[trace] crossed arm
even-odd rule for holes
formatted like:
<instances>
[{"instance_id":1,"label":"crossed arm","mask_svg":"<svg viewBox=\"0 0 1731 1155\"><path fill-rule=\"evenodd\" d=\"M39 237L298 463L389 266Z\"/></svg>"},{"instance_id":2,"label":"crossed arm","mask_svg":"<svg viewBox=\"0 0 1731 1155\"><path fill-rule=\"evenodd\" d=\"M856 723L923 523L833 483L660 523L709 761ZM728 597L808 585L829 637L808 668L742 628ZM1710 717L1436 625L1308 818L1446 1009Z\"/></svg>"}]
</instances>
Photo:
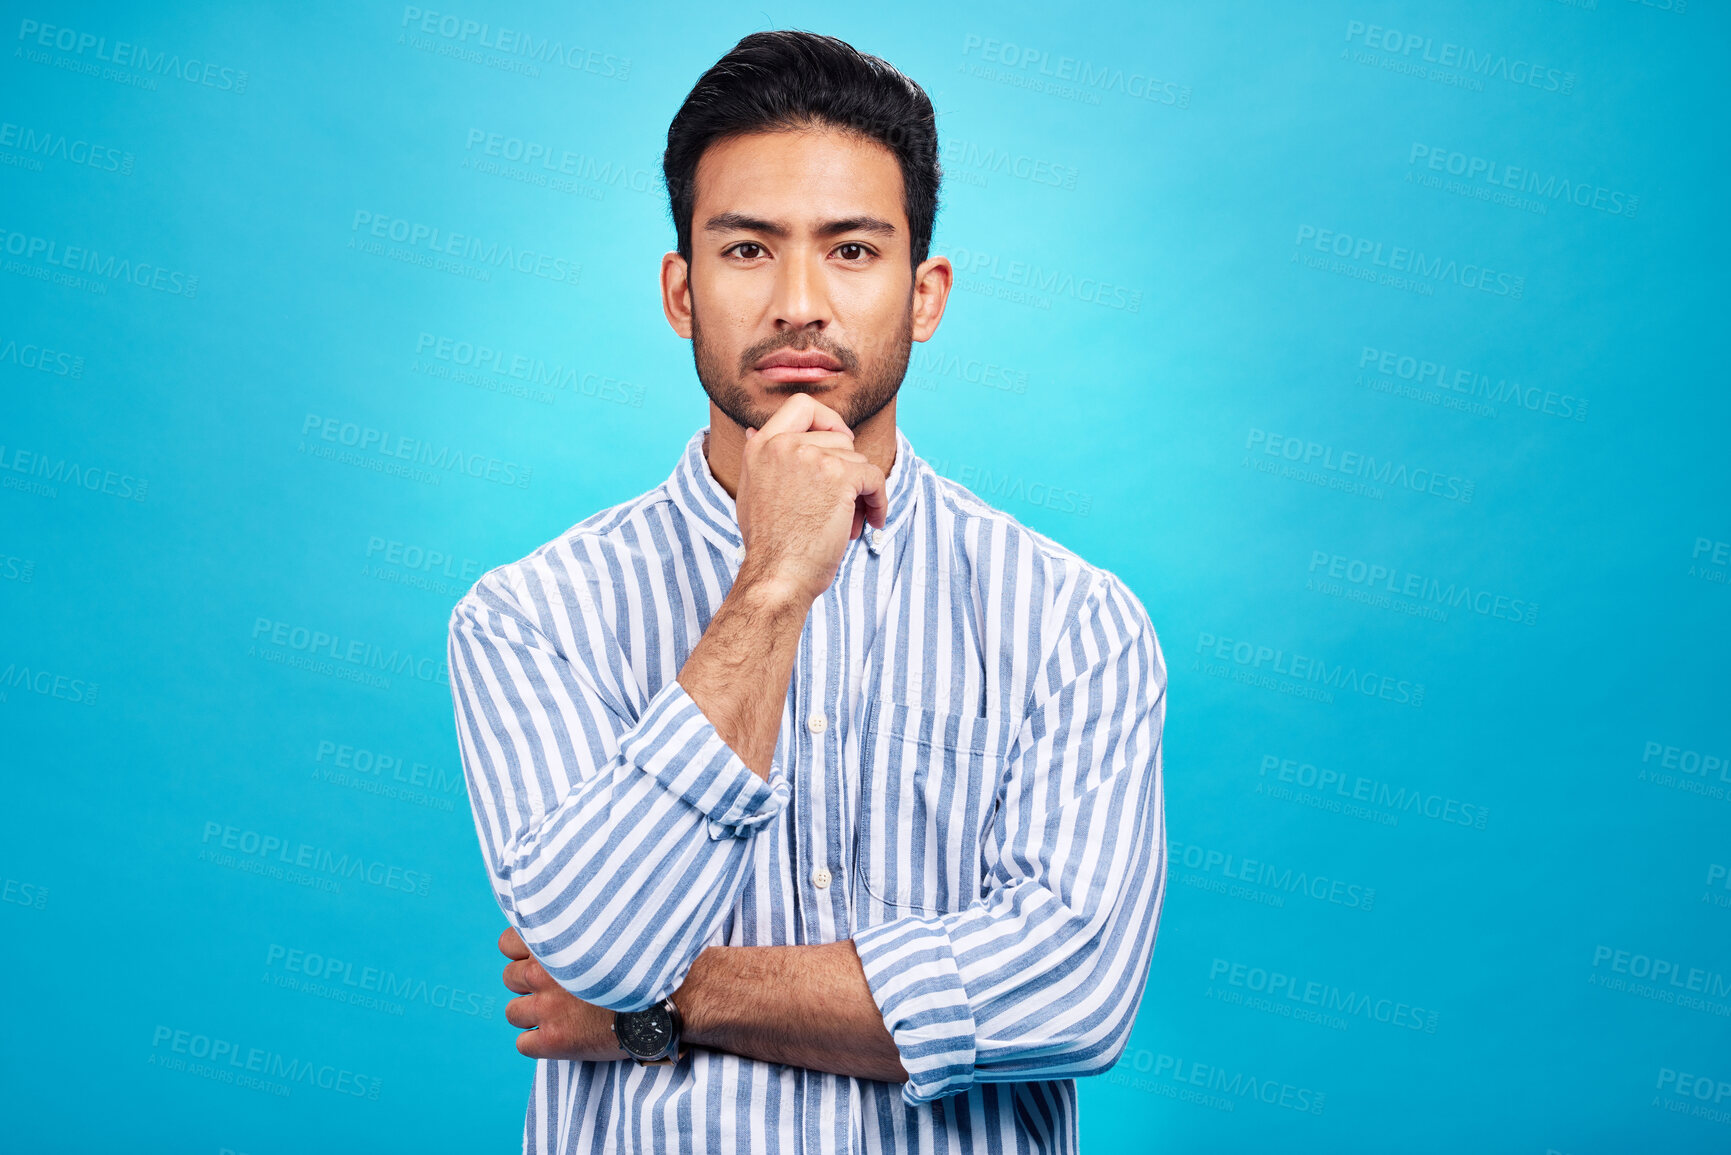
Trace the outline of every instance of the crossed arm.
<instances>
[{"instance_id":1,"label":"crossed arm","mask_svg":"<svg viewBox=\"0 0 1731 1155\"><path fill-rule=\"evenodd\" d=\"M814 946L710 947L701 953L673 998L685 1023L684 1045L731 1052L752 1059L896 1084L908 1079L894 1041L884 1024L851 941ZM505 966L505 985L520 996L507 1004L506 1020L525 1030L517 1039L518 1051L532 1058L610 1061L627 1059L610 1030L613 1012L579 1000L559 985L533 957L514 928L501 935L500 950L512 961Z\"/></svg>"},{"instance_id":2,"label":"crossed arm","mask_svg":"<svg viewBox=\"0 0 1731 1155\"><path fill-rule=\"evenodd\" d=\"M904 1084L903 1098L916 1104L964 1090L975 1081L1074 1077L1107 1069L1123 1049L1144 982L1164 887L1164 827L1158 776L1165 668L1140 608L1115 582L1072 592L1063 633L1050 648L999 795L992 867L981 900L951 915L903 917L859 931L854 941L813 946L713 947L749 872L749 840L787 804L788 783L769 768L805 607L772 587L736 583L676 678L646 702L637 702L595 605L570 626L547 617L548 593L517 585L483 582L452 616L451 671L466 773L497 897L513 927L501 940L514 999L506 1017L526 1029L518 1048L533 1057L618 1059L609 1012L642 1008L672 994L686 1020L689 1044L828 1072Z\"/></svg>"}]
</instances>

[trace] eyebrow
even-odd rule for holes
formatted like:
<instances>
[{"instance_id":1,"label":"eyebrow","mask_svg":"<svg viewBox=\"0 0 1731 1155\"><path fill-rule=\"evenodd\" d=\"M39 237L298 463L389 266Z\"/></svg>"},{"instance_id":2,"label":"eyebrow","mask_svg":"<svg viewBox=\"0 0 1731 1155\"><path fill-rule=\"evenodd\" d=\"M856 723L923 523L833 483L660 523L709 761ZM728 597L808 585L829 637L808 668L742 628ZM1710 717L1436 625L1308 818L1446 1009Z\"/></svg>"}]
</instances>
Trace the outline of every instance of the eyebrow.
<instances>
[{"instance_id":1,"label":"eyebrow","mask_svg":"<svg viewBox=\"0 0 1731 1155\"><path fill-rule=\"evenodd\" d=\"M725 212L708 218L704 227L704 232L752 231L779 238L787 237L790 231L785 225L737 212ZM860 232L884 236L895 236L899 230L892 223L870 216L856 216L823 222L816 230L818 237L828 237L851 232Z\"/></svg>"}]
</instances>

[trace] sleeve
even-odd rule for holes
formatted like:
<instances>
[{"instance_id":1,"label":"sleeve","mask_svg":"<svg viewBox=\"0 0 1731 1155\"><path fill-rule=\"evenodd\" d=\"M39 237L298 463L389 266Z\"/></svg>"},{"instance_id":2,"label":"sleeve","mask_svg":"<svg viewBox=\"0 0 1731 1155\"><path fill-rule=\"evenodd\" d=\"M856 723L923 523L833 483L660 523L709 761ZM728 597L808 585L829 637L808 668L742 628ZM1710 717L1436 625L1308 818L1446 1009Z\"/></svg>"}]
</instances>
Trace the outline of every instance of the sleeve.
<instances>
[{"instance_id":1,"label":"sleeve","mask_svg":"<svg viewBox=\"0 0 1731 1155\"><path fill-rule=\"evenodd\" d=\"M1166 849L1161 762L1166 673L1156 636L1142 606L1109 574L1063 631L1037 679L1028 715L1012 746L990 837L997 850L980 899L956 913L892 919L857 932L854 939L870 988L910 1076L902 1097L915 1105L965 1091L975 1082L1043 1080L1100 1073L1111 1067L1125 1047L1146 982L1165 886Z\"/></svg>"},{"instance_id":2,"label":"sleeve","mask_svg":"<svg viewBox=\"0 0 1731 1155\"><path fill-rule=\"evenodd\" d=\"M630 717L616 643L592 607L579 614L562 649L521 607L525 604L496 572L483 578L452 612L448 649L459 746L480 843L498 904L534 955L562 986L585 1001L616 1010L643 1009L676 990L702 946L722 925L747 878L750 836L780 814L790 795L784 776L762 780L739 759L676 679L671 679Z\"/></svg>"}]
</instances>

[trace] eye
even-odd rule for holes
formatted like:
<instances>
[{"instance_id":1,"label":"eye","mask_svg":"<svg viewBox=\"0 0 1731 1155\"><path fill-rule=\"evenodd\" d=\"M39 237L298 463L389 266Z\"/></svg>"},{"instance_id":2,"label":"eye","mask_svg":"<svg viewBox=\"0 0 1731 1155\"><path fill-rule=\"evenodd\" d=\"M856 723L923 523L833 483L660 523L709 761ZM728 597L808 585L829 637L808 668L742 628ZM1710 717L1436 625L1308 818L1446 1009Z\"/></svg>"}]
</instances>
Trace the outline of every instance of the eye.
<instances>
[{"instance_id":1,"label":"eye","mask_svg":"<svg viewBox=\"0 0 1731 1155\"><path fill-rule=\"evenodd\" d=\"M737 244L728 251L736 254L747 260L753 260L762 253L762 247L758 242L745 241ZM756 250L748 253L744 250Z\"/></svg>"},{"instance_id":2,"label":"eye","mask_svg":"<svg viewBox=\"0 0 1731 1155\"><path fill-rule=\"evenodd\" d=\"M836 252L842 256L843 260L851 262L863 259L871 254L871 250L863 244L858 242L847 242L837 247Z\"/></svg>"}]
</instances>

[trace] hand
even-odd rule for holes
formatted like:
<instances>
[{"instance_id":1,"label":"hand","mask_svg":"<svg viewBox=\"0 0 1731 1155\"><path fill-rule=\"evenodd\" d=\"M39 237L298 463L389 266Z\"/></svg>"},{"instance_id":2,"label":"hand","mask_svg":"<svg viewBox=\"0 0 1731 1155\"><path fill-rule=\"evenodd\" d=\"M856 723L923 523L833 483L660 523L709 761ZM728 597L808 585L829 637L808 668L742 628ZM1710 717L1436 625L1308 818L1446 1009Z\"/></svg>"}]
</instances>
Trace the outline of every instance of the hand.
<instances>
[{"instance_id":1,"label":"hand","mask_svg":"<svg viewBox=\"0 0 1731 1155\"><path fill-rule=\"evenodd\" d=\"M747 430L735 503L746 551L740 578L783 583L809 603L821 595L835 578L847 542L858 536L865 521L882 528L888 508L885 473L853 448L853 435L837 412L803 393L790 396L760 430Z\"/></svg>"},{"instance_id":2,"label":"hand","mask_svg":"<svg viewBox=\"0 0 1731 1155\"><path fill-rule=\"evenodd\" d=\"M523 1029L516 1042L518 1051L529 1058L608 1061L630 1058L618 1045L611 1027L614 1012L582 1001L561 987L532 956L515 928L507 928L500 938L499 949L511 960L503 970L504 985L521 996L508 1002L504 1014L509 1023Z\"/></svg>"}]
</instances>

